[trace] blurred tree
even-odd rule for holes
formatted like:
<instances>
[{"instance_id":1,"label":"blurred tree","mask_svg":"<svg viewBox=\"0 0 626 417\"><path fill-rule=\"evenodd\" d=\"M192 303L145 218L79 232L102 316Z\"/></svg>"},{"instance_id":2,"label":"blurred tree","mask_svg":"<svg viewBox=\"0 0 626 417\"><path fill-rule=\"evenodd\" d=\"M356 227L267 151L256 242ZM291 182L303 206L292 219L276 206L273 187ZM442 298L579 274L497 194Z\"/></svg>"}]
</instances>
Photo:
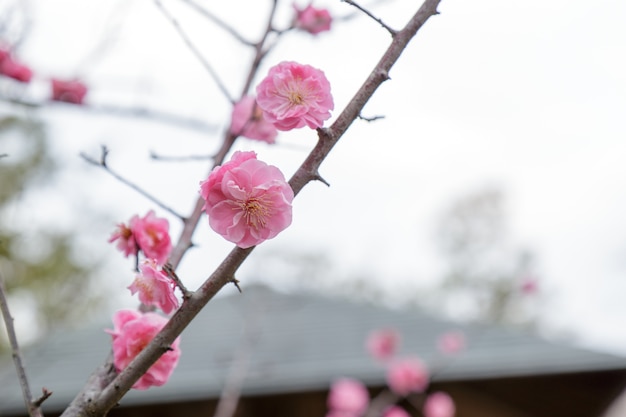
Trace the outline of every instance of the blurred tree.
<instances>
[{"instance_id":1,"label":"blurred tree","mask_svg":"<svg viewBox=\"0 0 626 417\"><path fill-rule=\"evenodd\" d=\"M526 249L514 247L507 229L504 193L497 189L486 189L466 196L453 203L444 213L438 225L436 239L446 264L443 283L437 291L434 303L456 316L493 322L526 325L532 325L531 314L526 307L526 299L530 289L527 285L533 277L533 253Z\"/></svg>"},{"instance_id":2,"label":"blurred tree","mask_svg":"<svg viewBox=\"0 0 626 417\"><path fill-rule=\"evenodd\" d=\"M44 127L41 122L25 117L5 116L0 118L0 168L0 267L6 280L6 285L10 301L28 306L35 323L28 323L29 329L44 332L54 327L84 318L86 314L94 310L103 300L102 292L98 295L91 291L98 262L91 259L86 261L77 257L71 233L52 229L42 229L38 222L34 233L16 229L14 210L23 210L24 205L15 205L24 195L24 191L37 192L54 178L56 167L48 152ZM29 218L35 219L37 208L45 207L46 201L42 201L40 207L33 207Z\"/></svg>"}]
</instances>

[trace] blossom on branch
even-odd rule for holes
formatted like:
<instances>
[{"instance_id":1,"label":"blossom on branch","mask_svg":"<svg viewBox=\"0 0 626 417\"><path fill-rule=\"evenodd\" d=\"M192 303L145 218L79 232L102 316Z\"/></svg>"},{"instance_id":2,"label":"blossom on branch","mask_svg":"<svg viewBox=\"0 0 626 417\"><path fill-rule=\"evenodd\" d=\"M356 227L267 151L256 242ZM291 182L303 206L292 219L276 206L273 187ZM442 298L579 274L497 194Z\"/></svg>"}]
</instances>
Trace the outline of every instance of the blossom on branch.
<instances>
[{"instance_id":1,"label":"blossom on branch","mask_svg":"<svg viewBox=\"0 0 626 417\"><path fill-rule=\"evenodd\" d=\"M332 17L327 9L319 9L315 8L311 5L306 6L304 9L300 9L297 5L293 4L296 14L294 26L299 29L310 33L311 34L316 35L321 32L329 31L331 27Z\"/></svg>"},{"instance_id":2,"label":"blossom on branch","mask_svg":"<svg viewBox=\"0 0 626 417\"><path fill-rule=\"evenodd\" d=\"M68 80L68 81L56 79L51 79L51 85L52 91L51 98L55 101L65 102L75 104L82 104L85 96L87 92L87 88L85 84L77 80Z\"/></svg>"},{"instance_id":3,"label":"blossom on branch","mask_svg":"<svg viewBox=\"0 0 626 417\"><path fill-rule=\"evenodd\" d=\"M174 293L175 287L175 283L165 272L160 269L155 260L148 259L143 261L140 267L140 272L136 277L132 284L128 287L132 294L138 293L139 300L146 305L152 305L161 309L164 313L168 314L178 307L179 303Z\"/></svg>"},{"instance_id":4,"label":"blossom on branch","mask_svg":"<svg viewBox=\"0 0 626 417\"><path fill-rule=\"evenodd\" d=\"M7 51L2 51L0 54L0 74L24 83L28 83L31 79L33 74L30 68L14 59Z\"/></svg>"},{"instance_id":5,"label":"blossom on branch","mask_svg":"<svg viewBox=\"0 0 626 417\"><path fill-rule=\"evenodd\" d=\"M231 118L230 133L251 139L263 141L273 145L278 132L275 126L264 119L262 110L256 103L255 98L251 96L246 96L234 105Z\"/></svg>"},{"instance_id":6,"label":"blossom on branch","mask_svg":"<svg viewBox=\"0 0 626 417\"><path fill-rule=\"evenodd\" d=\"M130 255L137 255L138 251L138 247L133 234L131 228L123 223L120 223L115 230L107 242L111 243L117 241L116 248L123 252L125 257L127 257Z\"/></svg>"},{"instance_id":7,"label":"blossom on branch","mask_svg":"<svg viewBox=\"0 0 626 417\"><path fill-rule=\"evenodd\" d=\"M367 410L369 403L369 393L364 384L357 380L349 378L341 378L332 383L327 400L327 404L330 411L328 415L357 416L361 415Z\"/></svg>"},{"instance_id":8,"label":"blossom on branch","mask_svg":"<svg viewBox=\"0 0 626 417\"><path fill-rule=\"evenodd\" d=\"M117 372L121 372L152 340L155 336L167 323L167 319L155 313L142 313L132 310L120 310L113 316L114 330L104 330L112 335L113 341L112 345L114 365ZM179 346L180 336L172 344L169 348L135 383L131 388L140 389L146 389L152 386L161 386L165 384L173 372L178 362L181 352Z\"/></svg>"},{"instance_id":9,"label":"blossom on branch","mask_svg":"<svg viewBox=\"0 0 626 417\"><path fill-rule=\"evenodd\" d=\"M380 360L386 360L391 358L396 352L400 342L400 334L394 329L388 328L390 329L380 329L371 332L366 341L366 348L369 354L374 358Z\"/></svg>"},{"instance_id":10,"label":"blossom on branch","mask_svg":"<svg viewBox=\"0 0 626 417\"><path fill-rule=\"evenodd\" d=\"M284 131L307 126L313 129L321 127L324 121L330 118L330 112L334 107L333 99L330 90L330 84L322 71L311 66L285 61L271 68L268 74L257 87L257 103L262 110L266 120L274 124L277 129Z\"/></svg>"},{"instance_id":11,"label":"blossom on branch","mask_svg":"<svg viewBox=\"0 0 626 417\"><path fill-rule=\"evenodd\" d=\"M256 159L256 152L234 152L230 161L214 169L206 180L202 182L200 192L205 201L203 208L207 213L211 228L229 241L242 248L251 247L274 237L292 223L292 203L294 193L279 169Z\"/></svg>"},{"instance_id":12,"label":"blossom on branch","mask_svg":"<svg viewBox=\"0 0 626 417\"><path fill-rule=\"evenodd\" d=\"M423 409L424 417L454 417L456 411L454 401L447 393L438 391L428 396L424 404Z\"/></svg>"},{"instance_id":13,"label":"blossom on branch","mask_svg":"<svg viewBox=\"0 0 626 417\"><path fill-rule=\"evenodd\" d=\"M405 396L413 392L423 392L427 387L429 383L429 374L427 368L419 358L412 357L394 361L388 368L386 377L389 388L396 394L401 396Z\"/></svg>"},{"instance_id":14,"label":"blossom on branch","mask_svg":"<svg viewBox=\"0 0 626 417\"><path fill-rule=\"evenodd\" d=\"M142 219L135 214L130 220L128 226L122 223L118 224L117 228L111 236L109 240L110 243L117 241L117 248L123 252L126 257L130 255L136 255L140 249L147 258L154 259L159 265L163 265L166 261L172 249L171 239L169 235L169 223L166 219L156 217L154 211L150 210Z\"/></svg>"}]
</instances>

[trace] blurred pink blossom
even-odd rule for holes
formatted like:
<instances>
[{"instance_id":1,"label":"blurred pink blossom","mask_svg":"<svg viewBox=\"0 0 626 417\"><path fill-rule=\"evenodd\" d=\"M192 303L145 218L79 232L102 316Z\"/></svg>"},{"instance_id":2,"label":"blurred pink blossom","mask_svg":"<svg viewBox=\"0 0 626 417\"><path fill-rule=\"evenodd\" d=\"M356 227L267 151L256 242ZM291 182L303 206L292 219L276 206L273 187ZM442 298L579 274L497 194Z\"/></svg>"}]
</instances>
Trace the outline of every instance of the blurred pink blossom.
<instances>
[{"instance_id":1,"label":"blurred pink blossom","mask_svg":"<svg viewBox=\"0 0 626 417\"><path fill-rule=\"evenodd\" d=\"M455 414L455 405L453 400L447 393L439 391L429 395L424 403L423 410L424 417L453 417Z\"/></svg>"},{"instance_id":2,"label":"blurred pink blossom","mask_svg":"<svg viewBox=\"0 0 626 417\"><path fill-rule=\"evenodd\" d=\"M117 241L116 247L124 253L125 257L128 257L130 255L137 255L138 251L138 247L131 229L126 225L120 222L115 230L109 239L109 243Z\"/></svg>"},{"instance_id":3,"label":"blurred pink blossom","mask_svg":"<svg viewBox=\"0 0 626 417\"><path fill-rule=\"evenodd\" d=\"M369 403L369 393L364 384L357 380L349 378L341 378L332 383L327 400L327 404L331 414L335 416L341 415L350 416L348 415L357 416L361 415L367 410Z\"/></svg>"},{"instance_id":4,"label":"blurred pink blossom","mask_svg":"<svg viewBox=\"0 0 626 417\"><path fill-rule=\"evenodd\" d=\"M138 293L139 300L146 305L153 305L159 308L168 314L178 307L179 303L174 293L175 287L174 281L164 272L159 268L155 260L151 259L145 259L140 266L140 272L136 277L132 284L128 287L132 294Z\"/></svg>"},{"instance_id":5,"label":"blurred pink blossom","mask_svg":"<svg viewBox=\"0 0 626 417\"><path fill-rule=\"evenodd\" d=\"M262 110L257 105L253 96L246 96L234 105L231 117L231 124L229 129L232 134L239 135L250 139L259 140L272 144L274 143L278 132L275 126L264 119Z\"/></svg>"},{"instance_id":6,"label":"blurred pink blossom","mask_svg":"<svg viewBox=\"0 0 626 417\"><path fill-rule=\"evenodd\" d=\"M437 341L437 346L440 352L446 354L455 354L463 350L466 345L466 341L464 333L460 331L450 331L440 335Z\"/></svg>"},{"instance_id":7,"label":"blurred pink blossom","mask_svg":"<svg viewBox=\"0 0 626 417\"><path fill-rule=\"evenodd\" d=\"M293 191L278 168L256 159L256 153L239 151L234 153L230 161L214 169L206 180L201 183L201 194L205 201L203 208L208 215L211 228L228 240L243 248L251 247L274 237L291 224L292 218L292 201L294 197Z\"/></svg>"},{"instance_id":8,"label":"blurred pink blossom","mask_svg":"<svg viewBox=\"0 0 626 417\"><path fill-rule=\"evenodd\" d=\"M0 62L0 74L24 83L29 83L32 77L32 72L30 68L23 64L15 60L9 55L5 55L3 59Z\"/></svg>"},{"instance_id":9,"label":"blurred pink blossom","mask_svg":"<svg viewBox=\"0 0 626 417\"><path fill-rule=\"evenodd\" d=\"M51 79L52 95L52 100L76 104L82 104L87 91L86 85L80 81L76 80L67 80Z\"/></svg>"},{"instance_id":10,"label":"blurred pink blossom","mask_svg":"<svg viewBox=\"0 0 626 417\"><path fill-rule=\"evenodd\" d=\"M142 219L135 215L130 222L130 227L137 245L147 258L155 259L158 264L163 265L166 261L172 249L171 239L169 235L169 223L166 219L156 217L154 211L150 210Z\"/></svg>"},{"instance_id":11,"label":"blurred pink blossom","mask_svg":"<svg viewBox=\"0 0 626 417\"><path fill-rule=\"evenodd\" d=\"M373 331L370 333L366 341L366 348L370 355L376 359L383 360L390 359L397 351L400 341L400 334L394 329L389 328L387 329L381 329Z\"/></svg>"},{"instance_id":12,"label":"blurred pink blossom","mask_svg":"<svg viewBox=\"0 0 626 417\"><path fill-rule=\"evenodd\" d=\"M331 27L332 17L327 9L319 9L315 8L311 5L306 6L304 9L300 9L297 5L293 4L296 14L294 26L299 29L306 31L314 35L325 31L329 31Z\"/></svg>"},{"instance_id":13,"label":"blurred pink blossom","mask_svg":"<svg viewBox=\"0 0 626 417\"><path fill-rule=\"evenodd\" d=\"M522 281L520 287L521 292L526 295L532 295L536 294L539 290L539 287L538 282L536 278L532 276L526 276Z\"/></svg>"},{"instance_id":14,"label":"blurred pink blossom","mask_svg":"<svg viewBox=\"0 0 626 417\"><path fill-rule=\"evenodd\" d=\"M155 313L142 313L132 310L120 310L113 315L114 330L106 330L113 338L112 344L114 363L117 372L121 372L151 341L167 322L165 318ZM139 389L146 389L152 386L161 386L166 383L177 365L181 352L179 346L180 338L177 338L170 347L147 371L143 376L136 381L132 388Z\"/></svg>"},{"instance_id":15,"label":"blurred pink blossom","mask_svg":"<svg viewBox=\"0 0 626 417\"><path fill-rule=\"evenodd\" d=\"M277 129L285 131L306 126L315 129L321 127L324 121L331 117L330 112L334 107L333 99L330 90L330 85L323 72L311 66L285 61L271 68L268 74L257 87L257 103L262 110L265 120L274 124Z\"/></svg>"},{"instance_id":16,"label":"blurred pink blossom","mask_svg":"<svg viewBox=\"0 0 626 417\"><path fill-rule=\"evenodd\" d=\"M393 361L388 367L386 377L389 388L398 395L405 396L413 392L423 392L427 387L429 383L429 373L426 367L420 359L414 357L410 357Z\"/></svg>"},{"instance_id":17,"label":"blurred pink blossom","mask_svg":"<svg viewBox=\"0 0 626 417\"><path fill-rule=\"evenodd\" d=\"M384 417L410 417L410 416L407 411L406 411L402 408L398 406L391 406L384 411L383 416Z\"/></svg>"}]
</instances>

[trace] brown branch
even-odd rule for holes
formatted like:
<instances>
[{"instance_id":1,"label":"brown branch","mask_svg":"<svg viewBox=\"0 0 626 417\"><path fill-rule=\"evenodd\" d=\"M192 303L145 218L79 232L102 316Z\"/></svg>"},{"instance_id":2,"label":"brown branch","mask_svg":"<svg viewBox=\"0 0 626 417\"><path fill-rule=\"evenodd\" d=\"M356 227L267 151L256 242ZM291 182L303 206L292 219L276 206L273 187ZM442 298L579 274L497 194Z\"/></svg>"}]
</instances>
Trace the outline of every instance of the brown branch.
<instances>
[{"instance_id":1,"label":"brown branch","mask_svg":"<svg viewBox=\"0 0 626 417\"><path fill-rule=\"evenodd\" d=\"M110 168L107 164L108 149L104 146L102 146L101 157L99 161L89 156L84 153L80 153L80 155L84 160L93 165L103 168L108 173L116 179L134 190L160 207L165 210L184 221L185 217L178 213L170 207L166 205L155 197L150 194L137 185L118 174Z\"/></svg>"},{"instance_id":2,"label":"brown branch","mask_svg":"<svg viewBox=\"0 0 626 417\"><path fill-rule=\"evenodd\" d=\"M349 4L355 7L377 22L390 33L393 38L398 32L394 29L385 24L381 19L376 17L370 12L366 9L355 2L351 0L341 0L341 1Z\"/></svg>"},{"instance_id":3,"label":"brown branch","mask_svg":"<svg viewBox=\"0 0 626 417\"><path fill-rule=\"evenodd\" d=\"M232 281L236 271L255 247L244 249L235 247L219 266L177 311L165 326L155 337L133 360L127 367L123 370L99 394L89 391L94 388L94 384L89 384L76 398L62 416L66 417L78 415L96 417L104 416L164 352L164 347L170 346L200 311L220 289ZM393 39L391 44L367 79L334 123L328 129L318 128L319 142L289 181L294 193L298 194L307 183L319 177L318 172L319 166L350 125L358 116L366 103L376 90L388 77L388 72L419 29L429 18L437 13L436 8L441 0L426 0L409 22ZM196 224L192 225L193 214L185 223L178 245L172 253L170 261L174 270L185 251L178 248L187 247ZM199 216L203 202L199 198L194 215L197 211ZM222 150L227 147L226 140Z\"/></svg>"},{"instance_id":4,"label":"brown branch","mask_svg":"<svg viewBox=\"0 0 626 417\"><path fill-rule=\"evenodd\" d=\"M160 0L153 0L155 4L164 15L170 22L190 50L200 62L213 79L216 84L227 100L234 104L235 100L231 96L226 87L209 62L200 52L183 29L177 20L171 15L167 9L165 9Z\"/></svg>"},{"instance_id":5,"label":"brown branch","mask_svg":"<svg viewBox=\"0 0 626 417\"><path fill-rule=\"evenodd\" d=\"M44 398L34 401L28 380L20 351L16 333L13 323L13 318L10 313L6 293L4 282L4 277L0 271L0 309L2 312L11 348L14 365L15 365L25 405L30 417L43 417L40 407L41 404L51 393Z\"/></svg>"},{"instance_id":6,"label":"brown branch","mask_svg":"<svg viewBox=\"0 0 626 417\"><path fill-rule=\"evenodd\" d=\"M255 43L251 42L246 39L237 31L232 27L216 16L198 4L190 0L181 0L195 10L200 14L206 18L210 20L218 26L230 34L244 45L255 46Z\"/></svg>"}]
</instances>

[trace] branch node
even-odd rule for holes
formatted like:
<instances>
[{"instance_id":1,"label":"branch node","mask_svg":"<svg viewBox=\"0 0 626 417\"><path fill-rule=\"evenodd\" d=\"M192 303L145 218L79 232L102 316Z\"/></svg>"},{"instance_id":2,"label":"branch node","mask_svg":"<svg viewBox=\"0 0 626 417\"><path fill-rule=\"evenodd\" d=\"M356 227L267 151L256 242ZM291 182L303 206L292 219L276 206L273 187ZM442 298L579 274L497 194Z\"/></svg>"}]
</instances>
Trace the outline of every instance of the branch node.
<instances>
[{"instance_id":1,"label":"branch node","mask_svg":"<svg viewBox=\"0 0 626 417\"><path fill-rule=\"evenodd\" d=\"M32 402L32 406L36 408L39 408L46 399L50 397L53 393L53 392L48 390L47 388L43 387L42 390L42 394L39 398Z\"/></svg>"},{"instance_id":2,"label":"branch node","mask_svg":"<svg viewBox=\"0 0 626 417\"><path fill-rule=\"evenodd\" d=\"M321 177L319 173L317 173L312 176L313 180L316 180L321 182L327 186L328 187L330 187L329 181L328 183L323 177Z\"/></svg>"},{"instance_id":3,"label":"branch node","mask_svg":"<svg viewBox=\"0 0 626 417\"><path fill-rule=\"evenodd\" d=\"M242 293L242 290L239 284L240 281L233 277L230 281L230 282L234 284L237 289L238 289L239 293Z\"/></svg>"},{"instance_id":4,"label":"branch node","mask_svg":"<svg viewBox=\"0 0 626 417\"><path fill-rule=\"evenodd\" d=\"M384 119L386 117L383 115L377 115L369 117L362 116L360 113L357 117L361 120L368 122L372 122L380 119Z\"/></svg>"},{"instance_id":5,"label":"branch node","mask_svg":"<svg viewBox=\"0 0 626 417\"><path fill-rule=\"evenodd\" d=\"M182 282L175 272L171 264L168 262L162 266L162 270L166 273L169 278L173 280L176 285L181 291L183 296L183 300L188 300L193 294L193 292L189 291Z\"/></svg>"}]
</instances>

